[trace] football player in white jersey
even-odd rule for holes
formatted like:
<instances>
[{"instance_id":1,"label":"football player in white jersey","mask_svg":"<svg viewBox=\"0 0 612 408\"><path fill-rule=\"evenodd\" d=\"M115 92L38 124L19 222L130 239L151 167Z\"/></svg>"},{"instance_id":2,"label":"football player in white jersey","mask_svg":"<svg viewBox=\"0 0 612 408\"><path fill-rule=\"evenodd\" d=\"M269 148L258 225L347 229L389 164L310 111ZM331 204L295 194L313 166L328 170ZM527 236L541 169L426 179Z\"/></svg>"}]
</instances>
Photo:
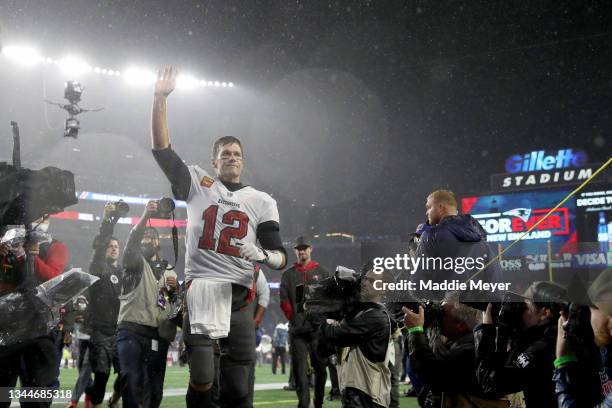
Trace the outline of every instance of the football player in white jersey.
<instances>
[{"instance_id":1,"label":"football player in white jersey","mask_svg":"<svg viewBox=\"0 0 612 408\"><path fill-rule=\"evenodd\" d=\"M243 149L239 140L231 136L222 137L214 143L212 157L213 176L198 166L187 166L171 148L166 117L166 99L175 88L177 71L168 66L160 72L156 83L152 113L152 144L154 157L170 181L175 198L186 201L188 217L186 233L186 250L185 273L187 285L186 306L183 329L190 369L190 380L186 397L187 407L211 407L211 389L214 375L213 340L218 339L221 351L220 366L220 402L223 407L249 407L248 384L249 365L254 358L255 342L252 317L243 310L248 301L256 261L275 269L282 269L286 263L286 255L279 233L279 218L276 203L269 195L241 183L240 178L243 167Z\"/></svg>"}]
</instances>

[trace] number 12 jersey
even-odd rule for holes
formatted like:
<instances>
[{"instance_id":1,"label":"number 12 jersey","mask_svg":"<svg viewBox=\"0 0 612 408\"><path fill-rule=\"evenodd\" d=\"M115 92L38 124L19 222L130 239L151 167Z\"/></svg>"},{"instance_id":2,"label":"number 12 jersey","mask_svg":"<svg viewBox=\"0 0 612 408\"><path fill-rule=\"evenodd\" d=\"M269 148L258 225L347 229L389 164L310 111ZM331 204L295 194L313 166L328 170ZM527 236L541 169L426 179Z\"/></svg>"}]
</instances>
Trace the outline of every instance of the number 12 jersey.
<instances>
[{"instance_id":1,"label":"number 12 jersey","mask_svg":"<svg viewBox=\"0 0 612 408\"><path fill-rule=\"evenodd\" d=\"M198 166L188 166L191 179L189 194L186 200L188 220L186 230L186 249L185 276L187 281L197 278L203 278L213 281L234 283L251 288L254 270L253 263L240 258L239 249L241 244L257 243L257 226L268 221L280 222L276 201L266 193L247 186L232 192L217 178L213 178L204 170Z\"/></svg>"}]
</instances>

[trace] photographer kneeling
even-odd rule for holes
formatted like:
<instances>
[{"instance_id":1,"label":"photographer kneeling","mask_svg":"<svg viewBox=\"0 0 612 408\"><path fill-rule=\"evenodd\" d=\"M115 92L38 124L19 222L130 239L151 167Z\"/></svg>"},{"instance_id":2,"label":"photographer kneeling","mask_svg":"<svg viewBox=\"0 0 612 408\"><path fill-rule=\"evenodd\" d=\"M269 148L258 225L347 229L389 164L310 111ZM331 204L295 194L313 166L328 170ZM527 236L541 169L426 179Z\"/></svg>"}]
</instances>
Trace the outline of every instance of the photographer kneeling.
<instances>
[{"instance_id":1,"label":"photographer kneeling","mask_svg":"<svg viewBox=\"0 0 612 408\"><path fill-rule=\"evenodd\" d=\"M338 371L340 386L342 393L342 408L381 407L389 407L391 384L391 375L388 366L394 346L391 337L392 324L389 314L381 301L383 293L374 289L374 281L379 280L385 280L384 275L374 273L370 267L361 280L360 302L356 305L355 310L339 322L329 320L320 327L320 338L338 347L345 347L339 359Z\"/></svg>"},{"instance_id":2,"label":"photographer kneeling","mask_svg":"<svg viewBox=\"0 0 612 408\"><path fill-rule=\"evenodd\" d=\"M476 351L477 377L482 390L488 395L496 396L523 392L525 407L556 407L556 401L552 379L557 331L557 323L562 305L566 300L566 290L557 284L550 282L534 282L523 295L511 302L504 302L496 327L492 312L493 308L490 303L483 315L483 324L474 328L474 336Z\"/></svg>"},{"instance_id":3,"label":"photographer kneeling","mask_svg":"<svg viewBox=\"0 0 612 408\"><path fill-rule=\"evenodd\" d=\"M509 407L508 401L486 399L478 384L475 372L475 353L473 329L480 321L479 311L463 304L459 303L459 292L449 292L442 302L442 316L438 318L439 332L447 340L443 342L441 335L431 340L432 346L423 328L425 324L425 309L419 305L419 314L415 313L407 308L403 308L405 314L404 323L408 331L409 356L411 367L423 385L418 395L419 405L426 408L442 407Z\"/></svg>"}]
</instances>

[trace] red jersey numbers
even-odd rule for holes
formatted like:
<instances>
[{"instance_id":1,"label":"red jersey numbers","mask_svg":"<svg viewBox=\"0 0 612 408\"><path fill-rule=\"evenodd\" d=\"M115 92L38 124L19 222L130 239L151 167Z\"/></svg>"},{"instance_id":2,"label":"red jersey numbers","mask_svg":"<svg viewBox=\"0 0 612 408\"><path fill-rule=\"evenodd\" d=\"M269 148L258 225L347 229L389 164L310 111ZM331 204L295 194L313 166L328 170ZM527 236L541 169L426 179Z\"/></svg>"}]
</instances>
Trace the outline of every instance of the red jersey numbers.
<instances>
[{"instance_id":1,"label":"red jersey numbers","mask_svg":"<svg viewBox=\"0 0 612 408\"><path fill-rule=\"evenodd\" d=\"M243 212L235 210L230 210L223 215L222 219L222 223L228 226L220 230L216 252L232 256L239 257L239 249L235 246L231 245L231 238L239 240L245 237L248 231L248 223L249 219L247 215ZM216 241L214 238L215 229L218 212L218 205L212 205L203 212L204 227L202 236L200 237L198 247L207 250L215 250ZM238 221L238 225L234 226L236 221Z\"/></svg>"}]
</instances>

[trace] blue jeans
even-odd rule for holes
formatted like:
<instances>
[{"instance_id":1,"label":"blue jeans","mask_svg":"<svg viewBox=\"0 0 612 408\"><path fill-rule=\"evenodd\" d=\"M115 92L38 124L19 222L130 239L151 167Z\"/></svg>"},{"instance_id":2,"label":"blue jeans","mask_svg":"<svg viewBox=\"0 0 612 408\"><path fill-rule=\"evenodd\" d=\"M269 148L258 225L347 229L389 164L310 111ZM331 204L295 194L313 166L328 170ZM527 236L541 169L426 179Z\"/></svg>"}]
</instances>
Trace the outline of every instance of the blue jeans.
<instances>
[{"instance_id":1,"label":"blue jeans","mask_svg":"<svg viewBox=\"0 0 612 408\"><path fill-rule=\"evenodd\" d=\"M117 335L117 348L119 357L123 407L128 408L136 407L153 408L159 407L163 396L163 385L166 367L166 359L169 343L161 338L154 339L143 336L128 329L120 328Z\"/></svg>"}]
</instances>

